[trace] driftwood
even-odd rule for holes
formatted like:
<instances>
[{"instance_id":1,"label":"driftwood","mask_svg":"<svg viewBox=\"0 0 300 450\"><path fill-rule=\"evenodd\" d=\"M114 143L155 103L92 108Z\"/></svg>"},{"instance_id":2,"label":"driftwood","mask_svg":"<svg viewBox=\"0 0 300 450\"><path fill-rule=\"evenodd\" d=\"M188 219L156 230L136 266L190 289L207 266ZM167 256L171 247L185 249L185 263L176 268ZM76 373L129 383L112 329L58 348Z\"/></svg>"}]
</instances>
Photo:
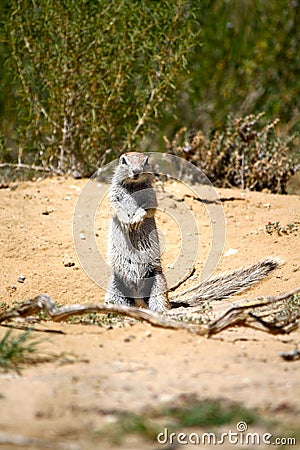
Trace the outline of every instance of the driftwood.
<instances>
[{"instance_id":1,"label":"driftwood","mask_svg":"<svg viewBox=\"0 0 300 450\"><path fill-rule=\"evenodd\" d=\"M288 333L299 327L300 319L299 299L296 307L290 309L286 301L299 294L300 288L293 291L282 294L276 297L268 297L258 298L251 300L242 300L239 305L231 307L222 314L217 319L206 324L198 324L181 320L178 320L178 311L171 310L164 314L157 313L149 310L135 307L99 304L76 304L59 307L57 307L51 297L45 294L41 294L30 300L24 302L0 314L0 324L18 318L24 318L36 315L42 311L55 322L63 321L72 316L81 315L88 313L96 313L105 314L112 313L119 314L147 322L154 326L164 328L176 330L186 330L190 332L205 336L210 336L220 332L225 329L237 325L252 326L256 326L270 333ZM184 308L185 316L195 311L196 308ZM277 310L273 310L275 304Z\"/></svg>"}]
</instances>

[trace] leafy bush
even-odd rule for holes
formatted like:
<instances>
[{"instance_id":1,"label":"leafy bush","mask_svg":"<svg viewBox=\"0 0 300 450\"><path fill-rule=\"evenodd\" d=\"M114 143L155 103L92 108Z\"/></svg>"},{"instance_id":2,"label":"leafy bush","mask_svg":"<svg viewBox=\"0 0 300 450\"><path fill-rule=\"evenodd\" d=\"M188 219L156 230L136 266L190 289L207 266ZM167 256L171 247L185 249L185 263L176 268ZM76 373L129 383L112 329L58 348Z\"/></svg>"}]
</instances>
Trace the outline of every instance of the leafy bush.
<instances>
[{"instance_id":1,"label":"leafy bush","mask_svg":"<svg viewBox=\"0 0 300 450\"><path fill-rule=\"evenodd\" d=\"M17 129L18 163L38 164L59 173L71 172L87 175L125 150L137 147L145 132L152 129L165 104L171 102L179 72L186 68L187 58L192 52L195 42L193 5L185 0L163 0L159 2L149 2L145 0L121 0L117 2L104 0L69 0L58 2L54 0L15 0L9 1L3 22L5 44L7 48L7 65L14 74L17 97Z\"/></svg>"},{"instance_id":2,"label":"leafy bush","mask_svg":"<svg viewBox=\"0 0 300 450\"><path fill-rule=\"evenodd\" d=\"M300 2L293 0L278 0L274 1L258 0L201 0L197 16L200 32L201 47L193 56L189 77L184 78L182 87L179 92L176 111L177 121L169 119L169 126L178 129L183 126L204 130L224 128L228 115L233 114L238 117L265 111L268 121L277 116L287 133L300 130L300 79L299 74Z\"/></svg>"},{"instance_id":3,"label":"leafy bush","mask_svg":"<svg viewBox=\"0 0 300 450\"><path fill-rule=\"evenodd\" d=\"M181 129L171 142L165 137L167 151L182 157L198 166L215 186L230 187L235 186L240 188L260 191L264 189L276 193L286 193L286 187L289 180L299 165L299 156L297 161L296 156L291 154L289 146L295 138L294 134L288 138L276 133L274 129L278 123L277 119L263 126L259 124L264 113L237 118L229 117L225 130L214 132L211 137L206 136L200 131L193 131L189 137L189 142L183 142L186 134L186 128Z\"/></svg>"}]
</instances>

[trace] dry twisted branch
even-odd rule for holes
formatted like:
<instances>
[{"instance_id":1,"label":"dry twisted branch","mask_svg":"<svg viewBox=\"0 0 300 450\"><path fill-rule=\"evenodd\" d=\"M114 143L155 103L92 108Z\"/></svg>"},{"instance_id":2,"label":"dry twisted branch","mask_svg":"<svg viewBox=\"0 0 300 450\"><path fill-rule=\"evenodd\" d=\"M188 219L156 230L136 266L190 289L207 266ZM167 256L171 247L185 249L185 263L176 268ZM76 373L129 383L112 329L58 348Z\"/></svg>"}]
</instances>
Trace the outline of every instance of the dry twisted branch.
<instances>
[{"instance_id":1,"label":"dry twisted branch","mask_svg":"<svg viewBox=\"0 0 300 450\"><path fill-rule=\"evenodd\" d=\"M107 305L103 304L99 305L95 304L92 305L76 304L59 307L57 307L51 297L45 294L40 294L33 299L25 302L16 307L11 309L0 315L0 323L15 318L26 317L34 315L43 310L52 320L57 322L65 320L71 316L89 313L102 313L106 314L110 313L121 314L136 319L144 320L155 326L172 329L187 329L201 334L205 334L195 326L191 326L190 324L179 322L171 318L166 317L161 314L148 310L135 307L116 305Z\"/></svg>"},{"instance_id":2,"label":"dry twisted branch","mask_svg":"<svg viewBox=\"0 0 300 450\"><path fill-rule=\"evenodd\" d=\"M283 304L285 300L292 298L300 293L300 287L296 290L273 297L258 298L248 302L243 301L237 306L231 307L215 320L211 322L207 325L184 322L176 320L172 310L163 315L149 310L133 307L114 305L92 305L76 304L59 307L57 307L51 297L45 294L38 295L34 299L26 301L19 305L6 311L0 315L0 323L11 320L15 318L23 318L37 314L41 311L45 312L52 320L57 322L65 320L71 316L89 313L104 313L102 314L114 313L124 315L136 319L146 321L154 326L170 329L178 330L183 329L196 334L209 336L218 333L226 328L239 324L248 325L258 324L266 331L273 333L288 333L299 327L300 317L300 310L298 305L292 313L287 310L286 305ZM265 320L267 316L272 317L272 312L266 311L266 307L277 304L279 311L283 314L280 319ZM184 308L188 314L190 312L190 308ZM191 308L194 312L195 308Z\"/></svg>"},{"instance_id":3,"label":"dry twisted branch","mask_svg":"<svg viewBox=\"0 0 300 450\"><path fill-rule=\"evenodd\" d=\"M209 335L215 334L230 326L232 326L242 322L246 325L250 325L251 323L256 322L264 327L265 331L268 331L274 334L279 333L288 333L299 326L300 314L300 308L293 315L287 314L287 319L280 324L276 324L275 318L273 321L267 321L262 318L264 316L270 316L273 314L269 311L265 312L264 308L271 305L278 304L300 293L300 287L294 290L280 295L276 297L269 296L269 297L255 299L246 303L243 302L239 305L228 309L218 318L209 324ZM283 312L286 308L281 304L281 311Z\"/></svg>"}]
</instances>

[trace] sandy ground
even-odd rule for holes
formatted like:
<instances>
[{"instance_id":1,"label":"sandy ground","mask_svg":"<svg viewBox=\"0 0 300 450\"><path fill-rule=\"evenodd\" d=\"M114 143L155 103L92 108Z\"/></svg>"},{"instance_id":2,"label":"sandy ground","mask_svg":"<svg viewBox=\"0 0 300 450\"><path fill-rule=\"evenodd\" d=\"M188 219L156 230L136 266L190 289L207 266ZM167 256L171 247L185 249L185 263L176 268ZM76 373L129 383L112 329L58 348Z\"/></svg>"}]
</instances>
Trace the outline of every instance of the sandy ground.
<instances>
[{"instance_id":1,"label":"sandy ground","mask_svg":"<svg viewBox=\"0 0 300 450\"><path fill-rule=\"evenodd\" d=\"M261 414L289 424L299 424L300 406L300 361L286 362L279 357L279 352L293 350L299 343L300 329L288 335L273 336L258 330L239 327L225 331L210 339L192 335L187 332L157 329L147 324L125 320L114 326L41 323L38 328L62 333L34 333L45 340L41 345L43 353L61 355L53 361L25 367L20 373L0 373L0 448L5 436L23 436L24 440L15 445L3 444L3 448L66 448L91 449L114 448L99 431L114 420L114 413L121 411L142 412L145 408L167 402L175 404L182 395L191 395L199 399L226 399L239 403L247 408L255 408ZM0 288L0 301L8 305L31 298L40 293L47 293L61 305L76 303L101 303L104 298L104 290L91 280L79 263L72 238L72 224L75 205L87 181L67 178L49 178L32 182L20 183L0 191L0 251L1 257ZM300 257L299 232L295 229L300 227L300 197L295 195L285 196L220 189L219 193L226 219L226 244L216 272L221 272L254 262L269 255L277 255L286 262L273 275L247 292L247 297L274 295L296 288L300 280ZM158 213L158 224L162 231L163 261L173 281L172 269L180 257L180 236L190 224L189 214L183 209L177 226L173 219L172 208L188 207L198 225L200 247L195 259L196 275L185 283L188 287L199 278L205 259L210 254L211 229L206 207L187 193L179 183L167 183L163 189L172 194L173 206ZM109 218L108 202L105 197L96 215L95 232L99 252L106 258L106 240ZM265 224L278 221L283 228L290 224L295 225L289 234L266 233ZM130 436L121 448L149 449L165 447L147 443L143 439L130 441ZM0 327L0 338L8 330L4 327ZM22 274L26 277L22 284L17 280ZM63 265L69 261L74 262L73 266ZM43 440L34 442L26 438Z\"/></svg>"}]
</instances>

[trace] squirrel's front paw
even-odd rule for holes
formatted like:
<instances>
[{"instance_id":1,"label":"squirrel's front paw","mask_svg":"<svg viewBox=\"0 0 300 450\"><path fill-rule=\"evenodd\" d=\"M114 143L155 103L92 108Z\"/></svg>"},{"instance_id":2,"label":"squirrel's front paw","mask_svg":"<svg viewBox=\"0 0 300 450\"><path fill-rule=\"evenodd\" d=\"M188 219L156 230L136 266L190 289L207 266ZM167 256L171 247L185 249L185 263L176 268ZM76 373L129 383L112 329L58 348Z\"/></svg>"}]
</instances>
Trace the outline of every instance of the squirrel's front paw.
<instances>
[{"instance_id":1,"label":"squirrel's front paw","mask_svg":"<svg viewBox=\"0 0 300 450\"><path fill-rule=\"evenodd\" d=\"M138 208L138 209L135 213L132 218L132 223L142 222L145 217L147 213L143 208Z\"/></svg>"},{"instance_id":2,"label":"squirrel's front paw","mask_svg":"<svg viewBox=\"0 0 300 450\"><path fill-rule=\"evenodd\" d=\"M143 221L143 220L147 214L147 212L142 208L138 208L138 209L132 217L130 222L131 222L132 227L136 229L140 226Z\"/></svg>"},{"instance_id":3,"label":"squirrel's front paw","mask_svg":"<svg viewBox=\"0 0 300 450\"><path fill-rule=\"evenodd\" d=\"M131 219L127 212L123 209L119 209L117 216L120 222L124 224L129 225L131 224Z\"/></svg>"}]
</instances>

